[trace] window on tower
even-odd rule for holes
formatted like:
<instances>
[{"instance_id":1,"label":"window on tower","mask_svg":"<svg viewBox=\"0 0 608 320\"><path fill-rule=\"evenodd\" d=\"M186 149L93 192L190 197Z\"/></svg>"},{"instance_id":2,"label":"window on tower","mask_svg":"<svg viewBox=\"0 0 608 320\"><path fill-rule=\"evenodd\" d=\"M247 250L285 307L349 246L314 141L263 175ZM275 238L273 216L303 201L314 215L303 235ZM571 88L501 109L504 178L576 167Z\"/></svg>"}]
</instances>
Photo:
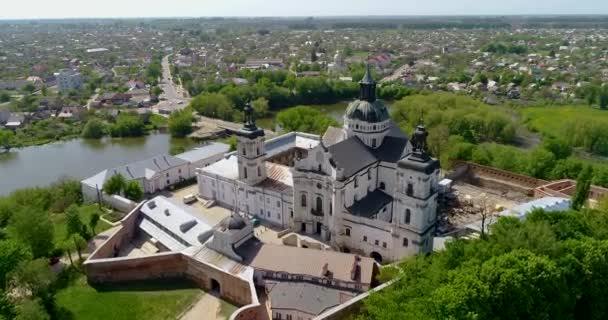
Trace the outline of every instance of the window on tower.
<instances>
[{"instance_id":1,"label":"window on tower","mask_svg":"<svg viewBox=\"0 0 608 320\"><path fill-rule=\"evenodd\" d=\"M258 177L262 176L261 175L261 169L262 168L258 167L257 170Z\"/></svg>"},{"instance_id":2,"label":"window on tower","mask_svg":"<svg viewBox=\"0 0 608 320\"><path fill-rule=\"evenodd\" d=\"M247 173L247 169L245 166L243 169L243 173L244 179L247 179L247 175L248 177Z\"/></svg>"},{"instance_id":3,"label":"window on tower","mask_svg":"<svg viewBox=\"0 0 608 320\"><path fill-rule=\"evenodd\" d=\"M245 156L246 156L246 149L244 146L242 149L242 155Z\"/></svg>"},{"instance_id":4,"label":"window on tower","mask_svg":"<svg viewBox=\"0 0 608 320\"><path fill-rule=\"evenodd\" d=\"M408 247L409 245L409 241L408 239L404 237L403 240L403 245L404 247Z\"/></svg>"},{"instance_id":5,"label":"window on tower","mask_svg":"<svg viewBox=\"0 0 608 320\"><path fill-rule=\"evenodd\" d=\"M258 146L257 151L257 155L260 155L260 150Z\"/></svg>"},{"instance_id":6,"label":"window on tower","mask_svg":"<svg viewBox=\"0 0 608 320\"><path fill-rule=\"evenodd\" d=\"M376 138L372 139L372 147L375 148L377 144L377 140L375 139Z\"/></svg>"},{"instance_id":7,"label":"window on tower","mask_svg":"<svg viewBox=\"0 0 608 320\"><path fill-rule=\"evenodd\" d=\"M301 205L302 207L306 207L307 205L307 199L305 194L302 194L301 197Z\"/></svg>"},{"instance_id":8,"label":"window on tower","mask_svg":"<svg viewBox=\"0 0 608 320\"><path fill-rule=\"evenodd\" d=\"M405 214L405 218L404 220L405 224L410 224L411 217L411 213L410 209L406 209Z\"/></svg>"},{"instance_id":9,"label":"window on tower","mask_svg":"<svg viewBox=\"0 0 608 320\"><path fill-rule=\"evenodd\" d=\"M413 196L413 185L412 183L408 183L407 186L406 194L409 196Z\"/></svg>"}]
</instances>

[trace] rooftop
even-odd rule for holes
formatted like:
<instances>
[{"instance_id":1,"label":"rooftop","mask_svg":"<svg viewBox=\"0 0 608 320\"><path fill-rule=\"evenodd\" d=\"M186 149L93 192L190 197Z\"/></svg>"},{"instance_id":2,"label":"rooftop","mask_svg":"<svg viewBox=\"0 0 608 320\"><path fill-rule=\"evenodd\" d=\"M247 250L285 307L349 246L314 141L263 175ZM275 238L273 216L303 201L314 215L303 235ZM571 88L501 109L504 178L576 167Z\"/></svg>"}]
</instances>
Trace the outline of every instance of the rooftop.
<instances>
[{"instance_id":1,"label":"rooftop","mask_svg":"<svg viewBox=\"0 0 608 320\"><path fill-rule=\"evenodd\" d=\"M312 315L317 315L327 310L344 302L352 297L338 290L303 282L274 282L266 286L269 288L269 295L272 307L272 309L297 310Z\"/></svg>"},{"instance_id":2,"label":"rooftop","mask_svg":"<svg viewBox=\"0 0 608 320\"><path fill-rule=\"evenodd\" d=\"M177 155L175 157L179 158L192 163L220 154L228 153L231 147L227 144L214 142Z\"/></svg>"},{"instance_id":3,"label":"rooftop","mask_svg":"<svg viewBox=\"0 0 608 320\"><path fill-rule=\"evenodd\" d=\"M239 255L243 257L245 262L254 268L279 272L284 272L292 274L307 275L318 277L324 277L323 273L324 265L327 264L327 268L332 274L332 278L335 279L350 282L359 282L363 284L371 284L373 275L374 259L366 257L361 257L359 262L361 273L357 280L351 280L351 270L353 269L354 255L345 253L324 250L320 250L263 243L256 240L251 240L237 249Z\"/></svg>"}]
</instances>

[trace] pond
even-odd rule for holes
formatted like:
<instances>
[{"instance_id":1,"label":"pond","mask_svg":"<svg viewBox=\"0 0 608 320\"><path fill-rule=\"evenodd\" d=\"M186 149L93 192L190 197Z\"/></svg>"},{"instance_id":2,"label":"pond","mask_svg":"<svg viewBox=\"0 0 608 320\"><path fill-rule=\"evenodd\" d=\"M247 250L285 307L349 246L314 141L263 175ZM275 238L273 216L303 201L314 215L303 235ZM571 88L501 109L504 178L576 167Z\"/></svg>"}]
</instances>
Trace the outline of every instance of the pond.
<instances>
[{"instance_id":1,"label":"pond","mask_svg":"<svg viewBox=\"0 0 608 320\"><path fill-rule=\"evenodd\" d=\"M145 137L133 138L91 140L77 139L38 146L34 146L11 150L7 153L0 153L0 195L5 195L19 188L38 186L46 186L63 177L69 177L79 179L88 177L102 170L145 159L163 153L168 153L172 147L186 149L195 146L192 141L185 139L173 139L167 134L153 134Z\"/></svg>"}]
</instances>

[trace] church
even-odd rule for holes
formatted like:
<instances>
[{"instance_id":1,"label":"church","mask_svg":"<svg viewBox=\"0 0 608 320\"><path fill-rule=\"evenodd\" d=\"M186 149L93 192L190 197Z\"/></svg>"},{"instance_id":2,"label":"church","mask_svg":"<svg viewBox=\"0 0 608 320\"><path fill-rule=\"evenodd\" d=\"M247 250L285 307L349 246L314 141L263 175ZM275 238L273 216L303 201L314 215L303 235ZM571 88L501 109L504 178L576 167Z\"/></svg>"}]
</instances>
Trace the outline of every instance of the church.
<instances>
[{"instance_id":1,"label":"church","mask_svg":"<svg viewBox=\"0 0 608 320\"><path fill-rule=\"evenodd\" d=\"M293 132L266 141L264 130L256 126L252 108L246 105L244 127L233 132L238 141L237 150L227 154L224 159L197 171L199 196L243 215L265 220L275 225L317 238L337 250L370 256L380 262L394 261L413 255L432 251L433 236L437 218L437 199L440 162L428 155L426 148L427 133L424 126L418 126L410 139L391 119L386 105L376 97L376 84L368 67L360 84L359 98L348 105L341 128L330 127L323 136Z\"/></svg>"}]
</instances>

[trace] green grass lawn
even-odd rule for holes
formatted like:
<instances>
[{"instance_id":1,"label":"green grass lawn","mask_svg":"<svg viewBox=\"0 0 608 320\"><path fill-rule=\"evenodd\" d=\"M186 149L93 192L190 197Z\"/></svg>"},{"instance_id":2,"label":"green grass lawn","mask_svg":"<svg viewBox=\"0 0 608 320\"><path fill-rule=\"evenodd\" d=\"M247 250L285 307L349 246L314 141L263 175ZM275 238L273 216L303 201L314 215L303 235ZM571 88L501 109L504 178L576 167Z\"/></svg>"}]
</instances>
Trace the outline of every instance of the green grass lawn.
<instances>
[{"instance_id":1,"label":"green grass lawn","mask_svg":"<svg viewBox=\"0 0 608 320\"><path fill-rule=\"evenodd\" d=\"M66 239L67 229L65 218L66 220L66 215L62 213L57 214L51 214L51 218L54 224L55 228L54 238L55 244L59 246ZM100 211L98 206L95 204L90 204L81 206L79 211L81 220L84 224L88 226L91 217L95 212L101 215L106 213L104 211ZM110 228L112 226L100 220L99 221L96 227L95 234L102 232Z\"/></svg>"},{"instance_id":2,"label":"green grass lawn","mask_svg":"<svg viewBox=\"0 0 608 320\"><path fill-rule=\"evenodd\" d=\"M61 309L62 319L85 320L123 320L141 319L146 320L157 320L174 319L199 298L203 291L188 282L172 281L133 283L121 285L107 285L95 287L88 285L84 276L79 276L57 293L56 298L57 306Z\"/></svg>"},{"instance_id":3,"label":"green grass lawn","mask_svg":"<svg viewBox=\"0 0 608 320\"><path fill-rule=\"evenodd\" d=\"M555 137L563 137L568 134L567 129L569 125L581 124L592 121L599 121L608 126L608 111L590 107L585 105L578 106L558 106L536 107L521 108L521 112L529 128L543 134Z\"/></svg>"}]
</instances>

